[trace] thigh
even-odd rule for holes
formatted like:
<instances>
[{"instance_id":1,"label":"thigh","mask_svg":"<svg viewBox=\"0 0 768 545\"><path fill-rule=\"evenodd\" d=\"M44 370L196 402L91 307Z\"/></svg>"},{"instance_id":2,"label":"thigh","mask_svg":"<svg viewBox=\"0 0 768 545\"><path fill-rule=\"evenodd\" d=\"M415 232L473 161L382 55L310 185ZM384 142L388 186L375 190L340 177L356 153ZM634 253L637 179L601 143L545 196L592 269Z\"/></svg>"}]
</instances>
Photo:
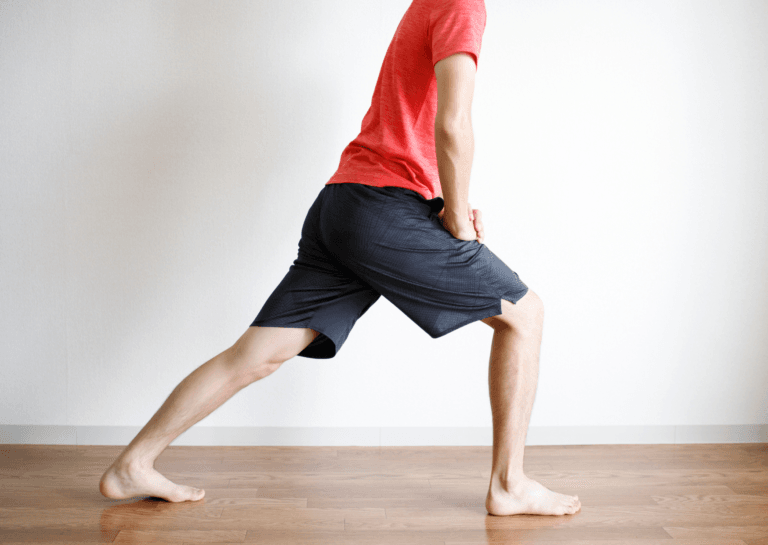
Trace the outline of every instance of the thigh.
<instances>
[{"instance_id":1,"label":"thigh","mask_svg":"<svg viewBox=\"0 0 768 545\"><path fill-rule=\"evenodd\" d=\"M252 323L251 327L272 328L308 329L318 332L317 336L296 354L303 357L323 359L331 358L336 355L347 338L357 320L376 302L380 295L367 284L359 279L329 253L322 240L319 221L325 204L325 190L321 191L306 216L302 229L297 258L269 297ZM279 350L281 354L290 353L307 337L299 335L295 343L287 351ZM280 335L291 337L294 332L285 332Z\"/></svg>"},{"instance_id":2,"label":"thigh","mask_svg":"<svg viewBox=\"0 0 768 545\"><path fill-rule=\"evenodd\" d=\"M315 339L297 354L303 357L322 359L333 358L339 352L357 321L381 296L368 285L340 270L333 272L326 265L319 265L300 250L299 257L263 305L251 326L278 328L302 328L311 329L319 333Z\"/></svg>"},{"instance_id":3,"label":"thigh","mask_svg":"<svg viewBox=\"0 0 768 545\"><path fill-rule=\"evenodd\" d=\"M250 326L233 345L232 350L250 367L258 367L262 365L278 365L297 355L316 339L319 333L311 328L270 327Z\"/></svg>"},{"instance_id":4,"label":"thigh","mask_svg":"<svg viewBox=\"0 0 768 545\"><path fill-rule=\"evenodd\" d=\"M335 256L358 277L390 301L434 339L472 322L503 314L501 304L503 298L514 305L529 289L512 270L485 245L475 241L464 241L456 238L443 227L437 215L439 208L414 192L397 188L363 188L336 189L326 204L321 221L326 223L321 230L326 238L324 242ZM338 184L352 186L361 184Z\"/></svg>"}]
</instances>

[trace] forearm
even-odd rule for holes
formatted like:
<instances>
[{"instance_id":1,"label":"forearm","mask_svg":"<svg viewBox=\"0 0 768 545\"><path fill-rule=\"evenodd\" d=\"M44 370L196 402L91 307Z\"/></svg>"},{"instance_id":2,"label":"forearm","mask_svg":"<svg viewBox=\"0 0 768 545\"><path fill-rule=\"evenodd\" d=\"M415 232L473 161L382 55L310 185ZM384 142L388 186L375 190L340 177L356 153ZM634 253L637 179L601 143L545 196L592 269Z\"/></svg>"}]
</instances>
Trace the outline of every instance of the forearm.
<instances>
[{"instance_id":1,"label":"forearm","mask_svg":"<svg viewBox=\"0 0 768 545\"><path fill-rule=\"evenodd\" d=\"M442 193L445 204L445 214L457 216L466 216L468 207L468 199L470 176L474 152L474 140L471 122L467 121L461 128L447 129L435 125L435 142L437 162Z\"/></svg>"}]
</instances>

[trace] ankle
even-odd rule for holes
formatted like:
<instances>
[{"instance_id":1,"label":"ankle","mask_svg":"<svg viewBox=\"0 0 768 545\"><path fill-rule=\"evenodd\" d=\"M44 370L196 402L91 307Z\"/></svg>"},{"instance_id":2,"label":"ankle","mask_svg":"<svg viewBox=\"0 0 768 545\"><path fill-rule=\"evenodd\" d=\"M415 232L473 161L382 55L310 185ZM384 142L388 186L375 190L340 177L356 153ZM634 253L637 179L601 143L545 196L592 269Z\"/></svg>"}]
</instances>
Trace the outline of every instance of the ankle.
<instances>
[{"instance_id":1,"label":"ankle","mask_svg":"<svg viewBox=\"0 0 768 545\"><path fill-rule=\"evenodd\" d=\"M148 462L140 458L119 457L113 464L115 468L121 471L129 472L144 471L153 467L154 462Z\"/></svg>"},{"instance_id":2,"label":"ankle","mask_svg":"<svg viewBox=\"0 0 768 545\"><path fill-rule=\"evenodd\" d=\"M506 470L493 473L491 477L491 489L501 489L507 492L513 492L529 479L522 470L514 471Z\"/></svg>"}]
</instances>

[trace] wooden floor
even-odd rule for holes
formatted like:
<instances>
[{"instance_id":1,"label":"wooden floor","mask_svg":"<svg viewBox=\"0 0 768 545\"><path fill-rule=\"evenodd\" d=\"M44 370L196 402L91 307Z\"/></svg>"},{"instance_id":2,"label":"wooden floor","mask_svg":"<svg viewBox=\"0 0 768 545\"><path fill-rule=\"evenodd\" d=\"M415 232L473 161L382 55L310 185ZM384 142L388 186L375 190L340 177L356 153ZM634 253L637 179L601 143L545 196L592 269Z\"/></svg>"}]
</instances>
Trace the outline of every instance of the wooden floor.
<instances>
[{"instance_id":1,"label":"wooden floor","mask_svg":"<svg viewBox=\"0 0 768 545\"><path fill-rule=\"evenodd\" d=\"M401 545L513 543L517 544L768 545L768 444L668 445L528 446L525 459L525 473L555 491L580 496L582 511L566 516L522 515L499 517L487 514L484 505L490 474L491 447L168 447L154 466L173 481L206 489L206 497L198 502L170 503L154 497L112 501L99 494L98 479L123 447L99 446L0 445L0 543L217 543Z\"/></svg>"}]
</instances>

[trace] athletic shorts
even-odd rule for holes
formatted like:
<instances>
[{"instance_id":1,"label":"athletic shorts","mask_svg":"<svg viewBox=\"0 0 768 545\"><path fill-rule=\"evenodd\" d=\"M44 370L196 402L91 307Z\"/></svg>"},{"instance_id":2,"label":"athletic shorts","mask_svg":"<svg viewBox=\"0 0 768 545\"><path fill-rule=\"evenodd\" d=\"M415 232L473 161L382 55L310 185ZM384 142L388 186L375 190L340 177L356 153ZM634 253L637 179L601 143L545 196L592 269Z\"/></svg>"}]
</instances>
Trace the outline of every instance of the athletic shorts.
<instances>
[{"instance_id":1,"label":"athletic shorts","mask_svg":"<svg viewBox=\"0 0 768 545\"><path fill-rule=\"evenodd\" d=\"M413 190L394 186L376 187L358 183L325 184L308 211L302 228L297 257L282 280L266 301L251 326L310 328L320 333L298 356L327 360L337 354L356 322L382 295L434 339L475 321L501 314L501 298L516 304L529 290L516 273L482 243L457 239L444 227L437 215L445 204L441 196L428 200Z\"/></svg>"}]
</instances>

